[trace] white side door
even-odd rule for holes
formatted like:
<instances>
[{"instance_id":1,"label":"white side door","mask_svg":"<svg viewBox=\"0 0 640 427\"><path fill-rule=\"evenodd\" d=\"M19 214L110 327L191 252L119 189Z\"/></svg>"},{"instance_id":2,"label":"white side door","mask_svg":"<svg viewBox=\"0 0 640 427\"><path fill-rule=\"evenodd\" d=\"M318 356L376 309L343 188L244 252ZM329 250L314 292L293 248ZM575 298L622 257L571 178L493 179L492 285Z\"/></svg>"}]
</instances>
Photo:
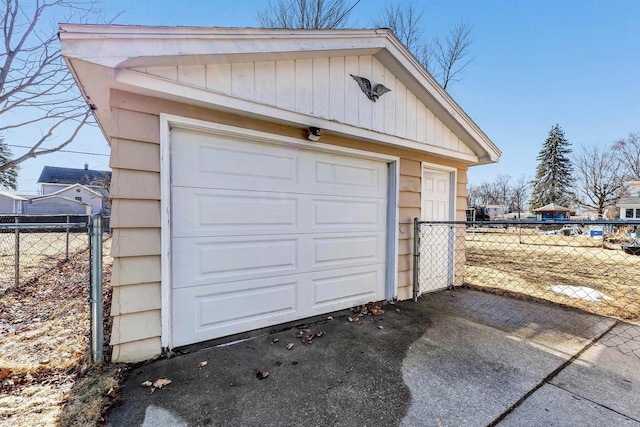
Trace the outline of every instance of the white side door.
<instances>
[{"instance_id":1,"label":"white side door","mask_svg":"<svg viewBox=\"0 0 640 427\"><path fill-rule=\"evenodd\" d=\"M447 288L452 279L453 263L453 251L452 242L454 229L448 224L423 224L421 228L420 245L420 264L419 275L420 293L430 292ZM452 203L453 197L451 184L453 172L431 169L424 167L422 175L421 221L452 221Z\"/></svg>"}]
</instances>

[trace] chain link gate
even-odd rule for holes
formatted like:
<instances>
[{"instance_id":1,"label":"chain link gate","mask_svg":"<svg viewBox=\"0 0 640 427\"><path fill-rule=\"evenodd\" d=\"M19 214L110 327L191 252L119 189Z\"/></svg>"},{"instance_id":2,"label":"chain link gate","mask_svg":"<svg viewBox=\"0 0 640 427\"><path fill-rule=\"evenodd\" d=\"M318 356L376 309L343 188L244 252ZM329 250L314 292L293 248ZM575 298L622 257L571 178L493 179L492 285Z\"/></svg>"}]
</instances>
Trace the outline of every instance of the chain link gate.
<instances>
[{"instance_id":1,"label":"chain link gate","mask_svg":"<svg viewBox=\"0 0 640 427\"><path fill-rule=\"evenodd\" d=\"M416 218L414 222L414 241L413 290L414 300L431 292L464 288L545 304L561 306L615 319L623 325L621 332L603 344L616 347L622 352L640 357L640 221L572 221L552 222L508 221L474 222L438 222L420 221ZM500 316L513 316L513 313L500 313L500 304L484 307L468 307L469 310L482 310Z\"/></svg>"}]
</instances>

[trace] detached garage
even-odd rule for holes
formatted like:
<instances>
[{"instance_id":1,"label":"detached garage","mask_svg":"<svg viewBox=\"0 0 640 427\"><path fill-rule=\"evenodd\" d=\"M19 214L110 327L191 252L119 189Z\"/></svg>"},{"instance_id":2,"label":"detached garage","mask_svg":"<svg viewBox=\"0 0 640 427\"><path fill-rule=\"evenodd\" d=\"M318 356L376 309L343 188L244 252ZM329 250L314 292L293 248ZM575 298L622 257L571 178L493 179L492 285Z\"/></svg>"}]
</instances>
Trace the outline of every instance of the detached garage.
<instances>
[{"instance_id":1,"label":"detached garage","mask_svg":"<svg viewBox=\"0 0 640 427\"><path fill-rule=\"evenodd\" d=\"M411 298L412 218L465 220L467 167L499 160L500 152L388 30L285 30L61 25L62 53L112 147L113 300L112 304L114 361L144 360L165 350L380 300Z\"/></svg>"}]
</instances>

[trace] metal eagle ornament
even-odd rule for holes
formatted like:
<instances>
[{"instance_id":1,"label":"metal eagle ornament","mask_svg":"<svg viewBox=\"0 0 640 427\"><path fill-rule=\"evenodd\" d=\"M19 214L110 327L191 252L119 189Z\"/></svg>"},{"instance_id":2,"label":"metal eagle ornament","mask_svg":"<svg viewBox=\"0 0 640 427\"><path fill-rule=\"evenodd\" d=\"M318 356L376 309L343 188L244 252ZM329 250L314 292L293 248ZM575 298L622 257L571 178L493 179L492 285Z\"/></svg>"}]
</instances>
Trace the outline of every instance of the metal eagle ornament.
<instances>
[{"instance_id":1,"label":"metal eagle ornament","mask_svg":"<svg viewBox=\"0 0 640 427\"><path fill-rule=\"evenodd\" d=\"M357 82L361 89L367 96L371 101L376 102L379 97L386 93L391 91L390 89L381 84L377 84L373 88L369 79L351 74L349 75Z\"/></svg>"}]
</instances>

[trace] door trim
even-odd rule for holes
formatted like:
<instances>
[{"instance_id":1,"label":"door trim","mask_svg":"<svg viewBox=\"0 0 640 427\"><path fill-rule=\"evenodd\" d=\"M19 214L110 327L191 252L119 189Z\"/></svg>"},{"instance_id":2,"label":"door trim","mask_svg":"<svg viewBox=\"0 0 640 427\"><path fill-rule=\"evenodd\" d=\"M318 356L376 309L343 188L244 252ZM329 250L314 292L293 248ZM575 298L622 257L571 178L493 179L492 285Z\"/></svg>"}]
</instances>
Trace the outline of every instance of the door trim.
<instances>
[{"instance_id":1,"label":"door trim","mask_svg":"<svg viewBox=\"0 0 640 427\"><path fill-rule=\"evenodd\" d=\"M397 295L398 243L397 231L399 210L398 206L399 194L399 157L316 142L227 125L164 113L160 113L160 145L161 167L160 173L161 187L161 341L162 349L173 348L171 324L172 315L171 308L171 266L172 262L171 241L171 130L176 128L194 130L212 134L247 139L275 145L288 146L311 151L316 151L379 161L388 163L387 222L387 238L385 267L386 271L385 295L388 300L392 300Z\"/></svg>"}]
</instances>

